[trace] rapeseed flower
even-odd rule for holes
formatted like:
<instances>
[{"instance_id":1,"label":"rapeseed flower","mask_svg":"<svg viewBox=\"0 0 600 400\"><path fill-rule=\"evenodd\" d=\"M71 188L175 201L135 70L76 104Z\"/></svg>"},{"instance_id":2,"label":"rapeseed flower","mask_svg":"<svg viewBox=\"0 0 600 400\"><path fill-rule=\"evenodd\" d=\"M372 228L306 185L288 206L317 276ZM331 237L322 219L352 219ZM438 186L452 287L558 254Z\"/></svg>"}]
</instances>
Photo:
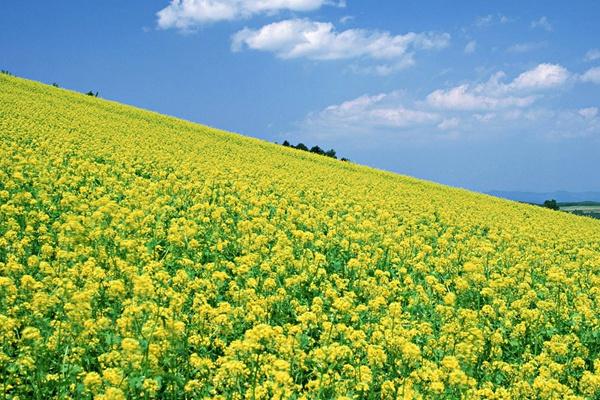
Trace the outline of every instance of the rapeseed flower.
<instances>
[{"instance_id":1,"label":"rapeseed flower","mask_svg":"<svg viewBox=\"0 0 600 400\"><path fill-rule=\"evenodd\" d=\"M0 333L0 396L8 398L213 398L217 399L414 398L597 398L600 394L600 349L597 332L600 325L600 224L595 221L492 198L308 154L0 74Z\"/></svg>"}]
</instances>

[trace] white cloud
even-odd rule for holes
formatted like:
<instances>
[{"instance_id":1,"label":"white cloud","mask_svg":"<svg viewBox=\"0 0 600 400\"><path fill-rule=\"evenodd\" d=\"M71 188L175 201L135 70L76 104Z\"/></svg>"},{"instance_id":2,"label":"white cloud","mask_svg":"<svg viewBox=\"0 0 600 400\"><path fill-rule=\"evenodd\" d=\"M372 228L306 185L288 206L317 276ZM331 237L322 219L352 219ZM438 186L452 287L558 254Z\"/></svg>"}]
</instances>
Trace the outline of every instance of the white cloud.
<instances>
[{"instance_id":1,"label":"white cloud","mask_svg":"<svg viewBox=\"0 0 600 400\"><path fill-rule=\"evenodd\" d=\"M476 50L477 44L475 40L470 40L466 45L464 49L464 53L467 54L471 54L475 52Z\"/></svg>"},{"instance_id":2,"label":"white cloud","mask_svg":"<svg viewBox=\"0 0 600 400\"><path fill-rule=\"evenodd\" d=\"M547 42L526 42L524 43L518 43L511 46L507 48L507 52L514 53L524 53L532 51L541 49L547 46Z\"/></svg>"},{"instance_id":3,"label":"white cloud","mask_svg":"<svg viewBox=\"0 0 600 400\"><path fill-rule=\"evenodd\" d=\"M487 15L482 15L476 18L474 25L478 28L488 28L494 25L503 25L512 21L506 15L500 14L489 14Z\"/></svg>"},{"instance_id":4,"label":"white cloud","mask_svg":"<svg viewBox=\"0 0 600 400\"><path fill-rule=\"evenodd\" d=\"M482 123L486 123L491 121L495 119L497 115L496 113L490 112L491 113L479 114L480 113L473 114L473 118L477 121Z\"/></svg>"},{"instance_id":5,"label":"white cloud","mask_svg":"<svg viewBox=\"0 0 600 400\"><path fill-rule=\"evenodd\" d=\"M400 92L372 95L365 95L336 105L332 105L319 112L309 114L303 124L304 130L313 134L325 137L329 137L347 135L362 136L378 132L382 134L391 132L396 133L405 132L420 126L434 126L442 120L439 115L431 111L420 109L414 105L406 106L405 100Z\"/></svg>"},{"instance_id":6,"label":"white cloud","mask_svg":"<svg viewBox=\"0 0 600 400\"><path fill-rule=\"evenodd\" d=\"M494 16L490 14L490 15L481 16L477 17L476 22L475 20L475 25L479 27L483 27L491 25L493 20Z\"/></svg>"},{"instance_id":7,"label":"white cloud","mask_svg":"<svg viewBox=\"0 0 600 400\"><path fill-rule=\"evenodd\" d=\"M339 21L342 24L346 24L354 20L355 18L356 17L349 15L347 15L340 18Z\"/></svg>"},{"instance_id":8,"label":"white cloud","mask_svg":"<svg viewBox=\"0 0 600 400\"><path fill-rule=\"evenodd\" d=\"M277 57L284 59L305 58L316 60L362 59L385 60L387 64L370 68L378 68L384 73L395 69L408 66L413 64L413 53L418 50L431 50L444 48L448 45L450 38L449 34L443 33L409 33L402 35L393 35L388 32L373 31L361 29L350 29L338 32L332 23L311 21L306 19L293 19L273 23L256 30L247 28L236 33L232 38L232 48L235 52L246 48L259 51L273 52Z\"/></svg>"},{"instance_id":9,"label":"white cloud","mask_svg":"<svg viewBox=\"0 0 600 400\"><path fill-rule=\"evenodd\" d=\"M553 27L546 16L543 16L537 20L532 21L530 25L532 29L538 28L543 29L549 32L553 30Z\"/></svg>"},{"instance_id":10,"label":"white cloud","mask_svg":"<svg viewBox=\"0 0 600 400\"><path fill-rule=\"evenodd\" d=\"M584 58L585 61L592 61L599 60L600 58L600 49L594 48L595 49L590 49L586 54Z\"/></svg>"},{"instance_id":11,"label":"white cloud","mask_svg":"<svg viewBox=\"0 0 600 400\"><path fill-rule=\"evenodd\" d=\"M446 90L437 90L431 93L427 97L427 101L431 106L444 109L461 110L490 110L502 108L517 107L524 107L528 106L534 102L535 98L531 96L523 97L509 96L499 97L486 95L480 90L478 86L472 88L469 84L465 84Z\"/></svg>"},{"instance_id":12,"label":"white cloud","mask_svg":"<svg viewBox=\"0 0 600 400\"><path fill-rule=\"evenodd\" d=\"M560 65L556 64L545 64L540 64L536 67L519 75L509 86L510 89L520 90L527 89L545 89L562 86L567 82L570 77L570 74L568 70Z\"/></svg>"},{"instance_id":13,"label":"white cloud","mask_svg":"<svg viewBox=\"0 0 600 400\"><path fill-rule=\"evenodd\" d=\"M482 27L491 25L494 17L492 14L488 14L490 15L483 15L475 19L475 26Z\"/></svg>"},{"instance_id":14,"label":"white cloud","mask_svg":"<svg viewBox=\"0 0 600 400\"><path fill-rule=\"evenodd\" d=\"M442 109L459 110L491 110L511 108L521 108L529 106L535 102L536 96L527 93L558 87L565 84L570 77L570 73L563 66L551 64L541 64L536 67L521 74L508 84L501 81L506 77L502 71L491 76L487 82L476 84L464 84L448 89L438 89L428 95L426 100L431 106Z\"/></svg>"},{"instance_id":15,"label":"white cloud","mask_svg":"<svg viewBox=\"0 0 600 400\"><path fill-rule=\"evenodd\" d=\"M591 119L595 118L598 114L598 110L599 111L597 107L587 107L589 108L585 108L578 110L578 114L584 118L585 119Z\"/></svg>"},{"instance_id":16,"label":"white cloud","mask_svg":"<svg viewBox=\"0 0 600 400\"><path fill-rule=\"evenodd\" d=\"M384 76L388 76L394 73L414 66L416 62L412 53L405 56L398 61L392 64L384 64L368 65L364 66L362 65L350 65L349 70L357 74L375 75Z\"/></svg>"},{"instance_id":17,"label":"white cloud","mask_svg":"<svg viewBox=\"0 0 600 400\"><path fill-rule=\"evenodd\" d=\"M595 67L588 70L580 77L581 81L593 83L600 84L600 67Z\"/></svg>"},{"instance_id":18,"label":"white cloud","mask_svg":"<svg viewBox=\"0 0 600 400\"><path fill-rule=\"evenodd\" d=\"M600 118L598 118L598 109L593 107L577 110L560 110L554 112L544 119L547 126L545 130L547 137L554 139L568 139L588 137L600 137Z\"/></svg>"},{"instance_id":19,"label":"white cloud","mask_svg":"<svg viewBox=\"0 0 600 400\"><path fill-rule=\"evenodd\" d=\"M197 26L218 21L228 21L247 18L259 14L273 14L284 10L299 12L313 11L325 5L335 5L341 7L346 6L344 1L336 2L329 0L172 0L168 6L157 13L158 19L158 26L163 29L174 28L182 30L190 30Z\"/></svg>"},{"instance_id":20,"label":"white cloud","mask_svg":"<svg viewBox=\"0 0 600 400\"><path fill-rule=\"evenodd\" d=\"M505 24L511 21L507 16L500 14L492 15L494 14L487 14L489 15L481 16L477 17L475 21L475 26L482 28L489 27L493 25L500 24Z\"/></svg>"},{"instance_id":21,"label":"white cloud","mask_svg":"<svg viewBox=\"0 0 600 400\"><path fill-rule=\"evenodd\" d=\"M320 113L320 117L326 119L342 121L349 123L363 123L367 122L372 125L395 127L405 127L410 125L421 124L438 120L437 115L429 112L407 108L401 105L396 104L399 94L393 92L389 94L381 94L373 96L369 96L365 95L353 100L330 106Z\"/></svg>"},{"instance_id":22,"label":"white cloud","mask_svg":"<svg viewBox=\"0 0 600 400\"><path fill-rule=\"evenodd\" d=\"M496 73L486 81L479 83L467 83L444 90L435 90L423 99L415 99L402 92L383 93L371 96L366 95L335 105L330 106L319 112L309 114L300 126L300 135L327 139L342 137L358 146L369 136L401 137L406 140L423 141L456 139L462 137L522 135L527 134L536 136L544 140L566 140L585 137L600 137L600 111L597 106L578 109L556 109L545 107L543 92L553 88L558 88L570 79L571 74L559 65L542 64L522 73L512 80L508 80L503 72Z\"/></svg>"},{"instance_id":23,"label":"white cloud","mask_svg":"<svg viewBox=\"0 0 600 400\"><path fill-rule=\"evenodd\" d=\"M456 128L460 125L460 119L457 117L450 117L452 118L447 118L437 125L438 128L442 130L448 130Z\"/></svg>"}]
</instances>

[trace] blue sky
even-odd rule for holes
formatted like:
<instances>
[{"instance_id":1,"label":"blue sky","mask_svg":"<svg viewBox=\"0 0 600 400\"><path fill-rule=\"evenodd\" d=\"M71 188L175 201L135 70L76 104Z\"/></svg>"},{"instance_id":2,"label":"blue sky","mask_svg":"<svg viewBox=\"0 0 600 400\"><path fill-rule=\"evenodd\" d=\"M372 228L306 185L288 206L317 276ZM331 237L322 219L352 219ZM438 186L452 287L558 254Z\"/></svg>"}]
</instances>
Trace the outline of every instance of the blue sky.
<instances>
[{"instance_id":1,"label":"blue sky","mask_svg":"<svg viewBox=\"0 0 600 400\"><path fill-rule=\"evenodd\" d=\"M478 190L573 191L600 190L600 1L471 1L257 0L115 1L57 1L6 1L0 14L0 67L24 77L80 91L97 90L103 97L271 141L287 140L336 149L338 153L357 162L447 184Z\"/></svg>"}]
</instances>

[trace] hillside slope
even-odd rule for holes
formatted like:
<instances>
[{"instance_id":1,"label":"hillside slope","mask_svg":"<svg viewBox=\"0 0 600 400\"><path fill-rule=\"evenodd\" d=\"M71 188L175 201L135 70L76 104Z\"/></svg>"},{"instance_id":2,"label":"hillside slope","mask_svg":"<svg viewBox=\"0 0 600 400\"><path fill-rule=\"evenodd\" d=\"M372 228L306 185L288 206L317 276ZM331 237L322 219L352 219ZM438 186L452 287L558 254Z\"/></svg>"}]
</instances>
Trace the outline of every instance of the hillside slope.
<instances>
[{"instance_id":1,"label":"hillside slope","mask_svg":"<svg viewBox=\"0 0 600 400\"><path fill-rule=\"evenodd\" d=\"M0 75L0 339L0 390L9 397L188 398L394 398L398 397L489 398L587 398L600 394L600 221L549 211L326 158L29 81Z\"/></svg>"}]
</instances>

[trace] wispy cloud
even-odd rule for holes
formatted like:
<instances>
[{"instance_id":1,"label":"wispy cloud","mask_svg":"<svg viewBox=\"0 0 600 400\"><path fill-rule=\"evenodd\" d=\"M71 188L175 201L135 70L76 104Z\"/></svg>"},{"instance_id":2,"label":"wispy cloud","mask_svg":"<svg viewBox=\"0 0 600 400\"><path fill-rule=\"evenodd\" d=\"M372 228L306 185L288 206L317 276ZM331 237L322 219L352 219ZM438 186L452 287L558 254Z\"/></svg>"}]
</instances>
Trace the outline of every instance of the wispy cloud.
<instances>
[{"instance_id":1,"label":"wispy cloud","mask_svg":"<svg viewBox=\"0 0 600 400\"><path fill-rule=\"evenodd\" d=\"M548 46L546 42L526 42L524 43L518 43L511 46L507 48L507 52L512 53L524 53L542 49Z\"/></svg>"},{"instance_id":2,"label":"wispy cloud","mask_svg":"<svg viewBox=\"0 0 600 400\"><path fill-rule=\"evenodd\" d=\"M315 60L365 59L385 61L384 65L374 66L384 71L392 70L397 66L403 67L414 64L413 56L416 51L441 49L449 45L450 35L446 33L409 33L401 35L394 35L388 32L374 31L362 29L350 29L342 31L337 31L332 23L326 22L318 22L306 19L292 19L269 24L255 30L247 28L236 33L232 38L232 51L239 51L248 49L273 53L281 59L305 58Z\"/></svg>"},{"instance_id":3,"label":"wispy cloud","mask_svg":"<svg viewBox=\"0 0 600 400\"><path fill-rule=\"evenodd\" d=\"M356 74L369 75L388 76L390 75L414 66L416 62L413 54L408 54L407 56L391 64L369 64L365 65L357 64L353 64L348 67L348 70Z\"/></svg>"},{"instance_id":4,"label":"wispy cloud","mask_svg":"<svg viewBox=\"0 0 600 400\"><path fill-rule=\"evenodd\" d=\"M536 29L536 28L545 30L549 32L553 30L553 27L546 16L542 16L537 20L532 21L530 25L532 29Z\"/></svg>"},{"instance_id":5,"label":"wispy cloud","mask_svg":"<svg viewBox=\"0 0 600 400\"><path fill-rule=\"evenodd\" d=\"M584 82L594 83L596 84L600 84L600 67L595 67L588 70L583 74L581 75L580 80Z\"/></svg>"},{"instance_id":6,"label":"wispy cloud","mask_svg":"<svg viewBox=\"0 0 600 400\"><path fill-rule=\"evenodd\" d=\"M505 24L511 21L510 18L502 14L487 14L489 15L480 16L476 18L474 25L477 27L482 28L489 27L495 25L501 24Z\"/></svg>"},{"instance_id":7,"label":"wispy cloud","mask_svg":"<svg viewBox=\"0 0 600 400\"><path fill-rule=\"evenodd\" d=\"M475 52L477 47L477 43L475 40L471 40L465 45L464 52L466 54L471 54Z\"/></svg>"},{"instance_id":8,"label":"wispy cloud","mask_svg":"<svg viewBox=\"0 0 600 400\"><path fill-rule=\"evenodd\" d=\"M590 49L586 54L584 58L585 61L595 61L600 59L600 49L594 48L595 49Z\"/></svg>"},{"instance_id":9,"label":"wispy cloud","mask_svg":"<svg viewBox=\"0 0 600 400\"><path fill-rule=\"evenodd\" d=\"M172 0L169 5L157 13L159 28L166 29L173 28L185 31L191 30L200 25L222 21L229 21L247 18L260 14L272 14L282 11L307 12L316 10L325 5L331 5L341 7L345 7L345 1L319 0L203 0Z\"/></svg>"},{"instance_id":10,"label":"wispy cloud","mask_svg":"<svg viewBox=\"0 0 600 400\"><path fill-rule=\"evenodd\" d=\"M437 126L439 129L444 130L449 130L458 128L460 124L460 118L456 117L445 118L441 123L440 122Z\"/></svg>"},{"instance_id":11,"label":"wispy cloud","mask_svg":"<svg viewBox=\"0 0 600 400\"><path fill-rule=\"evenodd\" d=\"M504 72L496 72L487 81L467 83L449 88L435 90L423 99L415 99L401 91L371 95L366 95L328 107L318 112L310 113L303 122L302 130L305 134L326 137L343 137L359 140L375 135L392 135L415 139L440 138L457 138L463 135L478 135L483 131L492 134L505 132L529 130L545 137L568 138L600 134L600 120L597 107L590 107L573 110L557 110L544 107L542 101L548 91L557 90L566 85L574 75L558 64L539 64L508 81Z\"/></svg>"},{"instance_id":12,"label":"wispy cloud","mask_svg":"<svg viewBox=\"0 0 600 400\"><path fill-rule=\"evenodd\" d=\"M447 90L439 89L429 94L426 101L433 107L442 109L467 111L472 110L492 110L504 108L519 107L525 107L530 105L535 101L535 97L531 96L526 96L522 97L506 95L502 96L489 95L485 93L481 86L472 87L471 85L465 84Z\"/></svg>"},{"instance_id":13,"label":"wispy cloud","mask_svg":"<svg viewBox=\"0 0 600 400\"><path fill-rule=\"evenodd\" d=\"M546 126L546 137L554 139L570 139L590 137L600 137L600 119L598 116L598 110L595 106L577 110L561 110L549 111L540 123Z\"/></svg>"},{"instance_id":14,"label":"wispy cloud","mask_svg":"<svg viewBox=\"0 0 600 400\"><path fill-rule=\"evenodd\" d=\"M598 114L599 109L596 107L589 107L578 110L578 114L584 118L587 119L591 119L595 118Z\"/></svg>"},{"instance_id":15,"label":"wispy cloud","mask_svg":"<svg viewBox=\"0 0 600 400\"><path fill-rule=\"evenodd\" d=\"M397 132L411 129L418 126L425 126L434 127L443 120L437 113L425 110L421 110L413 106L408 106L402 103L409 101L404 99L401 92L392 92L387 94L365 95L339 104L330 106L319 112L309 114L303 123L304 129L317 135L330 137L351 135L360 136L369 135L375 131L384 132Z\"/></svg>"},{"instance_id":16,"label":"wispy cloud","mask_svg":"<svg viewBox=\"0 0 600 400\"><path fill-rule=\"evenodd\" d=\"M349 15L347 15L340 18L339 21L342 24L346 24L354 20L355 18L356 17Z\"/></svg>"}]
</instances>

